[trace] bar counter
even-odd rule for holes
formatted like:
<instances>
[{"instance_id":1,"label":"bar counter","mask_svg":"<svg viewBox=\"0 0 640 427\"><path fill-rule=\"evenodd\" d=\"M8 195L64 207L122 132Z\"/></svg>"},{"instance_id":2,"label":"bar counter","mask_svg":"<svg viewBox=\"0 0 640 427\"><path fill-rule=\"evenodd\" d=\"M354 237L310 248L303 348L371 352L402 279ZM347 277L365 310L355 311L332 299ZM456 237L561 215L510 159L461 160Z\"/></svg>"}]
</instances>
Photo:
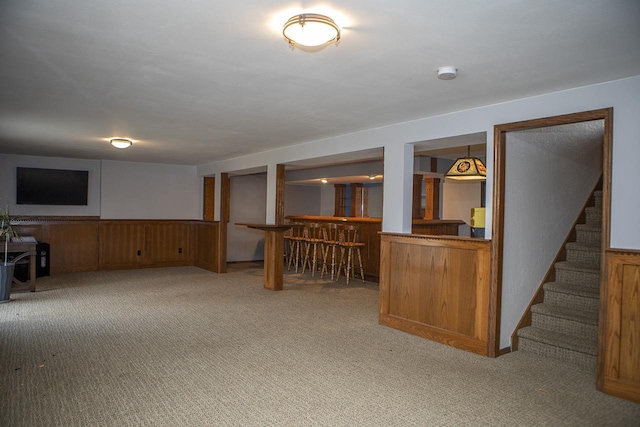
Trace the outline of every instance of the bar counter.
<instances>
[{"instance_id":1,"label":"bar counter","mask_svg":"<svg viewBox=\"0 0 640 427\"><path fill-rule=\"evenodd\" d=\"M302 223L325 223L348 224L359 225L360 231L360 241L366 244L362 251L362 260L365 274L368 276L378 278L380 273L380 246L381 238L379 232L381 232L382 218L356 217L316 216L310 215L290 215L285 217L289 222ZM423 235L458 235L458 226L464 224L464 221L458 220L434 220L412 219L412 233Z\"/></svg>"}]
</instances>

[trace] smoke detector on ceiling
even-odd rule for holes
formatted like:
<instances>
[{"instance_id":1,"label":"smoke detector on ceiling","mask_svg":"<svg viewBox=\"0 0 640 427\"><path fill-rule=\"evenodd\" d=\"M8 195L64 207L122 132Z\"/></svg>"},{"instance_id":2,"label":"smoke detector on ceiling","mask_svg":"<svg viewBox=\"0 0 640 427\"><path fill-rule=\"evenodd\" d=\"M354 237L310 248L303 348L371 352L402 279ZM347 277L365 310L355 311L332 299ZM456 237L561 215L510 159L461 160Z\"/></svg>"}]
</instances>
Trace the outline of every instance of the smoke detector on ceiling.
<instances>
[{"instance_id":1,"label":"smoke detector on ceiling","mask_svg":"<svg viewBox=\"0 0 640 427\"><path fill-rule=\"evenodd\" d=\"M457 68L452 66L444 66L437 69L437 75L439 79L444 80L451 80L455 78L457 74Z\"/></svg>"}]
</instances>

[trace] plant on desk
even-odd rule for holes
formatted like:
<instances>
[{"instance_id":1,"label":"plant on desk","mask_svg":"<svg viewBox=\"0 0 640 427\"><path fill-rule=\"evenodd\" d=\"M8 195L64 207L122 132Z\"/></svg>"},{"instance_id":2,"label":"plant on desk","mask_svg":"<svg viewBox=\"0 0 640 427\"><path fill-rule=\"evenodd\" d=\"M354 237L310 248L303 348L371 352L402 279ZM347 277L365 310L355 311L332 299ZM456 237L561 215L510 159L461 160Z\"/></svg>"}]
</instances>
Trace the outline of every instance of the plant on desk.
<instances>
[{"instance_id":1,"label":"plant on desk","mask_svg":"<svg viewBox=\"0 0 640 427\"><path fill-rule=\"evenodd\" d=\"M4 261L2 265L0 265L0 303L9 301L10 294L15 264L8 262L8 244L11 238L17 237L17 233L13 228L11 224L11 219L8 206L0 210L0 239L4 239Z\"/></svg>"}]
</instances>

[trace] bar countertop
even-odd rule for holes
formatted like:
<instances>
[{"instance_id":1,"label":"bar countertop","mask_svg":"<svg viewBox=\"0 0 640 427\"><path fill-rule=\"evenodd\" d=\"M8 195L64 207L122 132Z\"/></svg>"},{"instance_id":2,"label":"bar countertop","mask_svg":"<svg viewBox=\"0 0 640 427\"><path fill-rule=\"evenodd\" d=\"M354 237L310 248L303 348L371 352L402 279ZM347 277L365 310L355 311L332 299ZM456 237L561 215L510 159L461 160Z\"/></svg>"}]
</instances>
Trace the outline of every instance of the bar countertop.
<instances>
[{"instance_id":1,"label":"bar countertop","mask_svg":"<svg viewBox=\"0 0 640 427\"><path fill-rule=\"evenodd\" d=\"M300 215L289 215L284 218L293 221L299 220L306 221L331 222L374 223L381 223L383 218L377 217L372 218L368 217L353 217L331 216ZM432 220L416 219L412 219L412 224L417 225L461 225L465 223L463 220Z\"/></svg>"}]
</instances>

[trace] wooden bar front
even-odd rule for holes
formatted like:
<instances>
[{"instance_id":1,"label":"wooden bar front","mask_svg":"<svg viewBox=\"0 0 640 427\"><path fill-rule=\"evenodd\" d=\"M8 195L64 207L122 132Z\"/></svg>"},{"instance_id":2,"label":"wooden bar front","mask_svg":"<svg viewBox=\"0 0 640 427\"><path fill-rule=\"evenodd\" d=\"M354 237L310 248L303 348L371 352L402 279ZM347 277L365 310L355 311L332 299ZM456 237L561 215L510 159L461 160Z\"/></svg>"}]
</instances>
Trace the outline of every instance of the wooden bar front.
<instances>
[{"instance_id":1,"label":"wooden bar front","mask_svg":"<svg viewBox=\"0 0 640 427\"><path fill-rule=\"evenodd\" d=\"M360 239L365 245L362 249L362 259L364 271L367 276L378 277L380 273L380 235L382 224L381 218L325 216L298 215L291 215L286 217L289 221L299 223L309 223L316 222L321 223L354 224L359 225L360 231ZM458 220L434 220L412 219L412 233L423 235L458 235L458 226L464 224L464 221Z\"/></svg>"}]
</instances>

